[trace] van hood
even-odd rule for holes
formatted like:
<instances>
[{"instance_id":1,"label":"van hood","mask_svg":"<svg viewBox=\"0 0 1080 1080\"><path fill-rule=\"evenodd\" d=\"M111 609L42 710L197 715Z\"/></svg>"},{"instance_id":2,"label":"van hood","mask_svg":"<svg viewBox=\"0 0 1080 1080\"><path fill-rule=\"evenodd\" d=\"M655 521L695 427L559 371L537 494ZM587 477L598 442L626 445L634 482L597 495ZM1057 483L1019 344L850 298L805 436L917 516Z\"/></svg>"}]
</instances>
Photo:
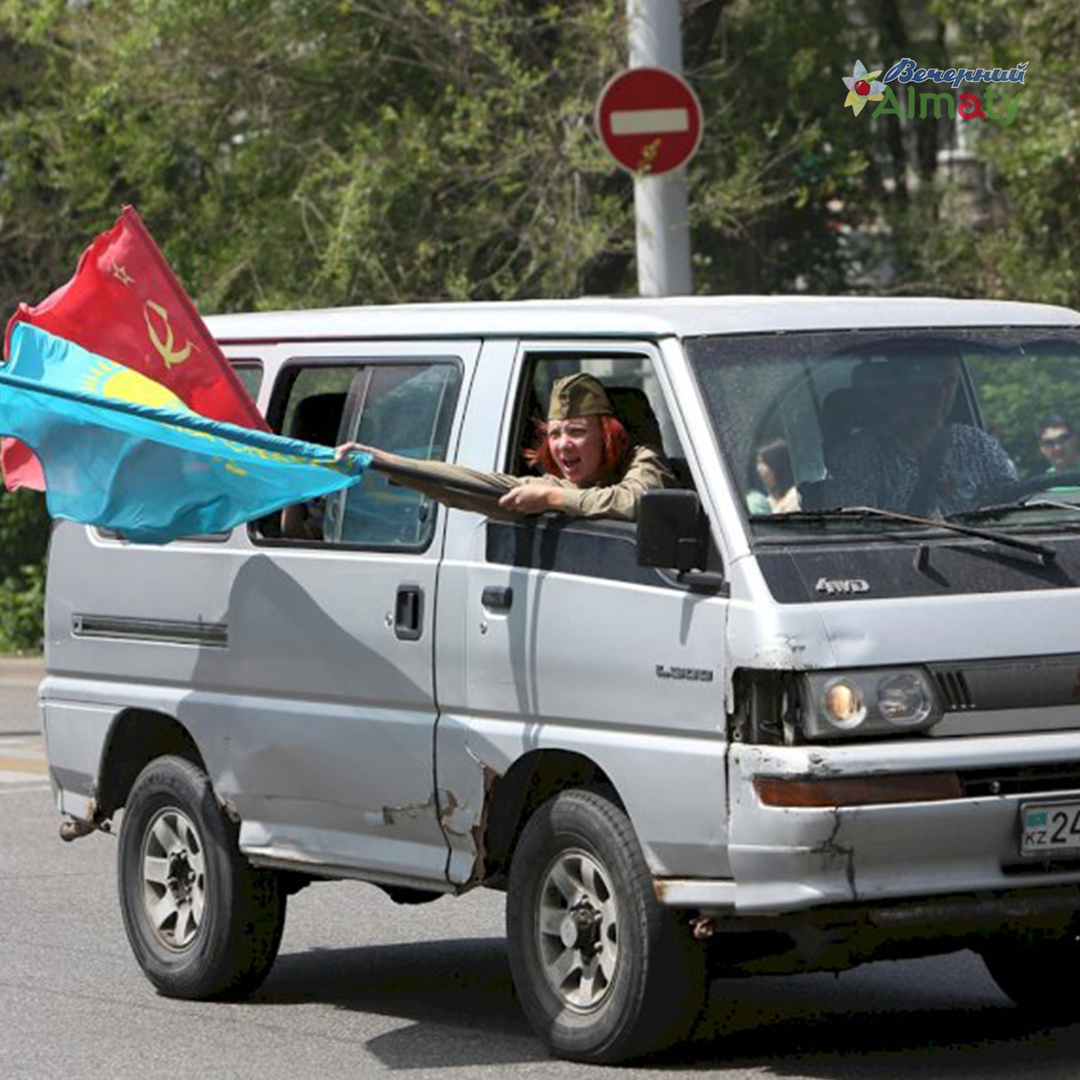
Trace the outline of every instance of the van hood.
<instances>
[{"instance_id":1,"label":"van hood","mask_svg":"<svg viewBox=\"0 0 1080 1080\"><path fill-rule=\"evenodd\" d=\"M1026 553L1010 552L990 543L958 537L925 542L885 539L869 542L798 545L757 550L756 573L744 579L750 592L746 603L734 602L729 633L729 654L734 668L741 666L799 670L915 664L965 670L970 662L1019 660L1022 664L1050 665L1061 684L1054 696L1080 708L1080 639L1077 618L1080 582L1080 536L1038 537L1055 552L1055 558L1045 565ZM764 586L771 596L752 595Z\"/></svg>"},{"instance_id":2,"label":"van hood","mask_svg":"<svg viewBox=\"0 0 1080 1080\"><path fill-rule=\"evenodd\" d=\"M1052 553L1052 558L1042 559L1035 553L961 536L929 539L879 539L762 547L757 552L760 569L774 601L782 605L826 602L839 605L861 604L873 600L925 597L947 597L1042 592L1049 593L1080 588L1080 528L1075 534L1039 536L1037 541Z\"/></svg>"}]
</instances>

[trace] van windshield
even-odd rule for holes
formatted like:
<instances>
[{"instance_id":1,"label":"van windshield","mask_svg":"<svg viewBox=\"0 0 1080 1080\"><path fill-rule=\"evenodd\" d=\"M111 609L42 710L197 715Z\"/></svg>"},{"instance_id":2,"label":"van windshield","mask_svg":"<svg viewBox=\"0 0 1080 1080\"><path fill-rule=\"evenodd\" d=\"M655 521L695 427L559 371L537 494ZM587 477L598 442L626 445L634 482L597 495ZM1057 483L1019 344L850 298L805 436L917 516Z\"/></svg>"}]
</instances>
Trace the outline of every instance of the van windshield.
<instances>
[{"instance_id":1,"label":"van windshield","mask_svg":"<svg viewBox=\"0 0 1080 1080\"><path fill-rule=\"evenodd\" d=\"M919 525L876 513L854 514L855 507L916 517L1034 527L1080 521L1080 329L1025 327L1000 329L817 332L690 338L684 344L756 536L763 538L814 531L895 531Z\"/></svg>"}]
</instances>

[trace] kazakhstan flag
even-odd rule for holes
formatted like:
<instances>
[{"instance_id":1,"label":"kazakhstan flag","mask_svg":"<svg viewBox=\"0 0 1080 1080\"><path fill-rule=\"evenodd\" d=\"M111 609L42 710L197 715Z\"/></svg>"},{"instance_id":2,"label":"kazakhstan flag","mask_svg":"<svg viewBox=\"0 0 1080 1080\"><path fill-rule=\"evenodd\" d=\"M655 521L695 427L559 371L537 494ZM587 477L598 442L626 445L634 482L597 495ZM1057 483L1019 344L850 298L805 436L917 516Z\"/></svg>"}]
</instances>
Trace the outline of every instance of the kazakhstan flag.
<instances>
[{"instance_id":1,"label":"kazakhstan flag","mask_svg":"<svg viewBox=\"0 0 1080 1080\"><path fill-rule=\"evenodd\" d=\"M370 455L356 454L335 463L332 449L207 419L193 412L166 387L133 370L22 321L15 326L10 343L10 360L0 368L0 433L18 438L34 450L44 469L50 515L110 529L133 541L162 544L179 537L224 531L287 506L332 493L355 483L370 463Z\"/></svg>"}]
</instances>

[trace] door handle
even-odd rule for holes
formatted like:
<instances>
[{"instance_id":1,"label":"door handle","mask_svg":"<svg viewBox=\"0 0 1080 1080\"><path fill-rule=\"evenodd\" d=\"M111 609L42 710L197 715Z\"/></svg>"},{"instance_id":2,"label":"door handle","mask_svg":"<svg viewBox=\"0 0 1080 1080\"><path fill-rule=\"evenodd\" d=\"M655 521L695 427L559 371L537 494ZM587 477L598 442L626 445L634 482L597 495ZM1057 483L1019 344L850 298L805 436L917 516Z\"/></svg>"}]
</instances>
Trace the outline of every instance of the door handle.
<instances>
[{"instance_id":1,"label":"door handle","mask_svg":"<svg viewBox=\"0 0 1080 1080\"><path fill-rule=\"evenodd\" d=\"M402 585L397 590L394 627L395 635L402 640L418 640L422 633L423 601L423 589L416 585Z\"/></svg>"},{"instance_id":2,"label":"door handle","mask_svg":"<svg viewBox=\"0 0 1080 1080\"><path fill-rule=\"evenodd\" d=\"M511 587L486 586L482 592L482 605L489 610L507 610L512 606L513 592Z\"/></svg>"}]
</instances>

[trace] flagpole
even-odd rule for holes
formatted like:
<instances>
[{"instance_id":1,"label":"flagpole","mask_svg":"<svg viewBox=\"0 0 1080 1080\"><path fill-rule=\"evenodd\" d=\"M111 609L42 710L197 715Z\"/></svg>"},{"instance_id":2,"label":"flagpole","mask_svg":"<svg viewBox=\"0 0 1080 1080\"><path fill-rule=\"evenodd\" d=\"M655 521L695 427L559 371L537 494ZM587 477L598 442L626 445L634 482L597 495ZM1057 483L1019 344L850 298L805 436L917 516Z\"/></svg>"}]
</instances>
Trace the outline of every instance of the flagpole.
<instances>
[{"instance_id":1,"label":"flagpole","mask_svg":"<svg viewBox=\"0 0 1080 1080\"><path fill-rule=\"evenodd\" d=\"M418 468L380 461L377 457L372 460L371 467L392 477L396 475L406 478L422 481L426 484L445 488L451 491L497 500L506 493L506 489L463 478L453 478L433 477L430 473Z\"/></svg>"}]
</instances>

